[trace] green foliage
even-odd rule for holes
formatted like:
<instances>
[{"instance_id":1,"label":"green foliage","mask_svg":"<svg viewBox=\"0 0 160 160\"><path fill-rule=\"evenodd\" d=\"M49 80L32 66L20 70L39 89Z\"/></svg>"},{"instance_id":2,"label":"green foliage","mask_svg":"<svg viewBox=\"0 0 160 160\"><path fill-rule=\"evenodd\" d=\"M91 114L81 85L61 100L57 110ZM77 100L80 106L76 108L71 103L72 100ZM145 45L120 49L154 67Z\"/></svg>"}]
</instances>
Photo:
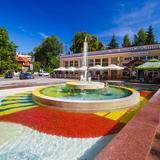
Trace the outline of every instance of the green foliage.
<instances>
[{"instance_id":1,"label":"green foliage","mask_svg":"<svg viewBox=\"0 0 160 160\"><path fill-rule=\"evenodd\" d=\"M115 34L113 34L112 38L109 44L108 43L108 48L111 49L113 49L118 48L118 44L116 40Z\"/></svg>"},{"instance_id":2,"label":"green foliage","mask_svg":"<svg viewBox=\"0 0 160 160\"><path fill-rule=\"evenodd\" d=\"M35 57L33 52L32 51L27 54L30 55L32 59Z\"/></svg>"},{"instance_id":3,"label":"green foliage","mask_svg":"<svg viewBox=\"0 0 160 160\"><path fill-rule=\"evenodd\" d=\"M70 50L74 53L82 53L83 51L83 46L85 39L85 37L87 37L88 47L88 51L90 52L95 51L102 50L104 49L104 45L103 42L98 42L98 37L95 35L91 35L85 32L77 32L74 36L72 42L72 46L71 44Z\"/></svg>"},{"instance_id":4,"label":"green foliage","mask_svg":"<svg viewBox=\"0 0 160 160\"><path fill-rule=\"evenodd\" d=\"M137 35L134 36L134 40L133 45L136 46L145 45L146 43L146 33L142 27L138 32Z\"/></svg>"},{"instance_id":5,"label":"green foliage","mask_svg":"<svg viewBox=\"0 0 160 160\"><path fill-rule=\"evenodd\" d=\"M70 50L74 53L79 53L83 52L83 44L85 40L85 37L87 37L87 42L90 38L90 34L89 36L86 32L78 32L76 33L75 34L73 38L72 43L72 44L70 48Z\"/></svg>"},{"instance_id":6,"label":"green foliage","mask_svg":"<svg viewBox=\"0 0 160 160\"><path fill-rule=\"evenodd\" d=\"M41 63L37 61L33 63L33 68L34 72L39 72L41 68Z\"/></svg>"},{"instance_id":7,"label":"green foliage","mask_svg":"<svg viewBox=\"0 0 160 160\"><path fill-rule=\"evenodd\" d=\"M155 40L152 26L149 26L149 27L146 33L147 35L146 36L146 40L145 44L147 45L151 44L155 44Z\"/></svg>"},{"instance_id":8,"label":"green foliage","mask_svg":"<svg viewBox=\"0 0 160 160\"><path fill-rule=\"evenodd\" d=\"M0 73L4 73L9 70L17 70L18 69L18 65L15 63L16 64L12 63L10 62L12 61L7 61L1 60L0 63Z\"/></svg>"},{"instance_id":9,"label":"green foliage","mask_svg":"<svg viewBox=\"0 0 160 160\"><path fill-rule=\"evenodd\" d=\"M11 41L10 43L9 38L9 36L6 30L7 29L5 29L1 27L0 28L0 73L2 73L9 69L15 69L17 65L16 62L16 52L17 46Z\"/></svg>"},{"instance_id":10,"label":"green foliage","mask_svg":"<svg viewBox=\"0 0 160 160\"><path fill-rule=\"evenodd\" d=\"M122 46L125 47L130 47L131 45L130 40L128 34L126 34L123 39L123 41Z\"/></svg>"},{"instance_id":11,"label":"green foliage","mask_svg":"<svg viewBox=\"0 0 160 160\"><path fill-rule=\"evenodd\" d=\"M48 73L52 73L53 72L53 68L52 67L48 67L44 70L48 72Z\"/></svg>"},{"instance_id":12,"label":"green foliage","mask_svg":"<svg viewBox=\"0 0 160 160\"><path fill-rule=\"evenodd\" d=\"M104 50L105 48L104 44L101 40L98 44L98 50Z\"/></svg>"},{"instance_id":13,"label":"green foliage","mask_svg":"<svg viewBox=\"0 0 160 160\"><path fill-rule=\"evenodd\" d=\"M132 45L133 46L137 46L138 44L138 37L135 33L134 38Z\"/></svg>"},{"instance_id":14,"label":"green foliage","mask_svg":"<svg viewBox=\"0 0 160 160\"><path fill-rule=\"evenodd\" d=\"M89 35L88 38L88 51L92 52L93 51L97 51L98 49L98 37L94 35L93 36Z\"/></svg>"},{"instance_id":15,"label":"green foliage","mask_svg":"<svg viewBox=\"0 0 160 160\"><path fill-rule=\"evenodd\" d=\"M60 41L56 36L52 36L45 38L39 46L34 49L35 52L34 55L36 63L37 61L41 63L41 65L44 70L49 67L50 69L51 67L53 71L54 68L57 68L59 63L59 54L62 53L63 53L63 43L61 42Z\"/></svg>"}]
</instances>

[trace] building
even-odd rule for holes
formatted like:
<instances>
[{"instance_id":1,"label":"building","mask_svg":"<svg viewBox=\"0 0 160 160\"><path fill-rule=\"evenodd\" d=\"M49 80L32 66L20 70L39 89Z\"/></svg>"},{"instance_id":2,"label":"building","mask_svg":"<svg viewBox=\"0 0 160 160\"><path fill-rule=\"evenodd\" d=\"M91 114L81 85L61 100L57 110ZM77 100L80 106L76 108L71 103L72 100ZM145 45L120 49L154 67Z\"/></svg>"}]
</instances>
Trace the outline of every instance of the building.
<instances>
[{"instance_id":1,"label":"building","mask_svg":"<svg viewBox=\"0 0 160 160\"><path fill-rule=\"evenodd\" d=\"M137 46L124 48L112 49L105 50L92 52L88 52L87 59L88 67L98 65L107 66L111 64L115 64L120 66L124 66L126 68L122 71L105 71L104 75L107 79L120 78L130 78L132 75L133 71L135 71L135 67L149 60L154 58L156 59L160 59L160 44L155 44L151 45ZM60 66L63 67L72 67L70 66L77 67L81 67L82 65L83 53L77 53L79 54L64 55L64 54L60 56ZM94 74L96 74L95 71ZM118 74L118 78L117 76Z\"/></svg>"},{"instance_id":2,"label":"building","mask_svg":"<svg viewBox=\"0 0 160 160\"><path fill-rule=\"evenodd\" d=\"M22 69L23 70L27 70L32 68L31 56L29 55L17 54L16 57L16 59L20 67L21 65Z\"/></svg>"}]
</instances>

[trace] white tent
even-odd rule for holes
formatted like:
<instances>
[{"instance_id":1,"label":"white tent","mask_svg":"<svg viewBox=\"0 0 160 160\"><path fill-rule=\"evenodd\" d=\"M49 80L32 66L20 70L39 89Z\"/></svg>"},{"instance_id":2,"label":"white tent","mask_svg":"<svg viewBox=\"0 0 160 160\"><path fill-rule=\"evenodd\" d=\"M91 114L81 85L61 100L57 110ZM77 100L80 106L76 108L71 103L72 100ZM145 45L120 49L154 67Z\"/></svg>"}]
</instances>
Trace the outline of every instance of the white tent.
<instances>
[{"instance_id":1,"label":"white tent","mask_svg":"<svg viewBox=\"0 0 160 160\"><path fill-rule=\"evenodd\" d=\"M55 71L66 71L68 70L64 67L61 67L54 70Z\"/></svg>"},{"instance_id":2,"label":"white tent","mask_svg":"<svg viewBox=\"0 0 160 160\"><path fill-rule=\"evenodd\" d=\"M78 69L74 67L71 67L67 68L67 71L69 71L73 72L77 70Z\"/></svg>"},{"instance_id":3,"label":"white tent","mask_svg":"<svg viewBox=\"0 0 160 160\"><path fill-rule=\"evenodd\" d=\"M123 70L124 68L125 67L118 66L114 64L111 64L109 65L105 67L104 66L104 70Z\"/></svg>"},{"instance_id":4,"label":"white tent","mask_svg":"<svg viewBox=\"0 0 160 160\"><path fill-rule=\"evenodd\" d=\"M105 68L100 65L96 65L92 67L89 67L89 70L105 70L103 69Z\"/></svg>"},{"instance_id":5,"label":"white tent","mask_svg":"<svg viewBox=\"0 0 160 160\"><path fill-rule=\"evenodd\" d=\"M86 71L87 69L87 67L85 66L83 66L79 68L78 67L77 71Z\"/></svg>"}]
</instances>

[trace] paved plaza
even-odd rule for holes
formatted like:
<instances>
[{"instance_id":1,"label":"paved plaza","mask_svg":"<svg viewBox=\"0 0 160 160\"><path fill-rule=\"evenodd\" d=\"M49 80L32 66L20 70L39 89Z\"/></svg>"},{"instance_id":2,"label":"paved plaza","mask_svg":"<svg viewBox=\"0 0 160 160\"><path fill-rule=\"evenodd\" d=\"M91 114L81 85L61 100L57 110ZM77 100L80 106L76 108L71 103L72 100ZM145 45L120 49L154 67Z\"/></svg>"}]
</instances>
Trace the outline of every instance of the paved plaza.
<instances>
[{"instance_id":1,"label":"paved plaza","mask_svg":"<svg viewBox=\"0 0 160 160\"><path fill-rule=\"evenodd\" d=\"M59 79L47 77L37 77L39 76L35 77L34 79L18 80L20 79L17 77L15 77L11 79L5 79L1 77L0 80L0 89L4 89L15 88L24 87L39 86L48 85L62 83L68 81L68 79Z\"/></svg>"}]
</instances>

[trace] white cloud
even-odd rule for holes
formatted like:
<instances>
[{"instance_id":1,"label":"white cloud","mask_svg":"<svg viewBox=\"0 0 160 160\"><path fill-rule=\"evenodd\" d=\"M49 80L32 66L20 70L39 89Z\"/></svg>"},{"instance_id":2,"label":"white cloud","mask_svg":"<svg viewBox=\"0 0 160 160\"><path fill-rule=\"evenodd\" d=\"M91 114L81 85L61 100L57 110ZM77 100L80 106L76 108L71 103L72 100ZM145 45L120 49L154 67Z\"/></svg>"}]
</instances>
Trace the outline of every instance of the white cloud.
<instances>
[{"instance_id":1,"label":"white cloud","mask_svg":"<svg viewBox=\"0 0 160 160\"><path fill-rule=\"evenodd\" d=\"M46 34L42 32L38 32L38 33L41 37L46 38L49 36L47 35Z\"/></svg>"},{"instance_id":2,"label":"white cloud","mask_svg":"<svg viewBox=\"0 0 160 160\"><path fill-rule=\"evenodd\" d=\"M103 31L100 34L99 32L99 37L102 37L111 36L114 32L117 37L122 37L126 34L128 34L132 39L133 37L133 36L137 31L139 29L142 27L146 28L147 27L152 24L154 28L158 27L158 25L160 25L159 15L160 17L159 5L158 1L147 1L147 2L142 5L144 6L138 7L134 6L135 8L131 11L125 12L121 10L119 15L117 15L113 21L113 26L115 26L111 29ZM123 3L119 5L124 8L127 6Z\"/></svg>"},{"instance_id":3,"label":"white cloud","mask_svg":"<svg viewBox=\"0 0 160 160\"><path fill-rule=\"evenodd\" d=\"M152 1L151 2L147 2L140 8L138 8L133 11L128 13L124 13L122 16L118 17L115 18L113 22L116 24L122 24L120 25L124 24L131 25L139 23L142 23L147 21L152 20L152 19L154 16L155 11L157 7L157 3L156 3Z\"/></svg>"}]
</instances>

